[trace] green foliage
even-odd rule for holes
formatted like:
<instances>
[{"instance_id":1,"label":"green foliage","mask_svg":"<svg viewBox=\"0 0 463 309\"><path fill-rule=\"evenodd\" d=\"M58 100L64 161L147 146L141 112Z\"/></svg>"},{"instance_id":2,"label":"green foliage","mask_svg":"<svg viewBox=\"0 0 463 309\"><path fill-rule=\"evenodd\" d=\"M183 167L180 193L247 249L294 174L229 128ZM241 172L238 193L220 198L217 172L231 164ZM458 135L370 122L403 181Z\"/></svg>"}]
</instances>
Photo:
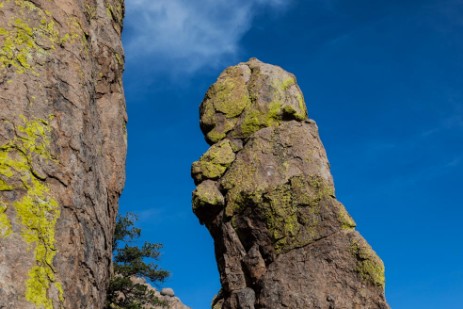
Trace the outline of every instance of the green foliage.
<instances>
[{"instance_id":1,"label":"green foliage","mask_svg":"<svg viewBox=\"0 0 463 309\"><path fill-rule=\"evenodd\" d=\"M113 252L116 251L121 241L126 243L131 241L140 237L141 233L141 229L137 228L133 226L136 219L136 215L129 213L124 216L117 215L116 225L113 240Z\"/></svg>"},{"instance_id":2,"label":"green foliage","mask_svg":"<svg viewBox=\"0 0 463 309\"><path fill-rule=\"evenodd\" d=\"M164 305L162 301L155 296L152 290L149 290L143 279L149 280L153 282L162 282L165 278L169 276L168 272L159 268L156 264L149 261L158 260L160 255L161 244L146 242L141 246L130 246L129 243L139 238L141 234L141 230L133 226L136 219L135 215L129 213L124 216L118 216L113 241L114 274L110 281L107 296L107 303L106 308L121 309L141 309L148 305Z\"/></svg>"}]
</instances>

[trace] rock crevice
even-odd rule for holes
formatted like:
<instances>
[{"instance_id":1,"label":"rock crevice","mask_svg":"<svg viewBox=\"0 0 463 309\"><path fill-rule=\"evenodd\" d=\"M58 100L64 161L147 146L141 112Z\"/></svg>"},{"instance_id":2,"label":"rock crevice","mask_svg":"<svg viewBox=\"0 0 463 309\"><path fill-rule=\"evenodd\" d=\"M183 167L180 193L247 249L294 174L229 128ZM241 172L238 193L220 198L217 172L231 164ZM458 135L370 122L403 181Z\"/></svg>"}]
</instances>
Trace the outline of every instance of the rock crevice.
<instances>
[{"instance_id":1,"label":"rock crevice","mask_svg":"<svg viewBox=\"0 0 463 309\"><path fill-rule=\"evenodd\" d=\"M384 297L384 266L376 254L355 229L355 223L341 203L336 200L333 181L325 151L318 134L318 129L314 121L308 118L305 102L294 76L279 67L263 63L256 59L226 69L209 89L200 107L201 128L211 147L192 167L192 175L197 186L193 194L193 211L210 232L214 240L216 257L220 274L222 289L214 301L213 308L372 308L389 309Z\"/></svg>"}]
</instances>

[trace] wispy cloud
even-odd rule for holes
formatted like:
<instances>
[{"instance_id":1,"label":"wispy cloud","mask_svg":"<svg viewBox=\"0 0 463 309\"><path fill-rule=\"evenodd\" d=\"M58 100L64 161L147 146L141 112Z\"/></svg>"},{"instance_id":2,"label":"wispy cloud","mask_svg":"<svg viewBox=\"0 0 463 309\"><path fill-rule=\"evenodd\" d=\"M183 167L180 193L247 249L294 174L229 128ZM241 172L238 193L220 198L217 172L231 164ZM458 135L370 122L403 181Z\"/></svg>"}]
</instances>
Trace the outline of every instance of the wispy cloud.
<instances>
[{"instance_id":1,"label":"wispy cloud","mask_svg":"<svg viewBox=\"0 0 463 309\"><path fill-rule=\"evenodd\" d=\"M133 63L154 63L153 70L164 71L177 71L177 73L190 73L204 67L213 67L218 65L227 57L236 55L239 50L239 42L245 33L250 29L254 17L263 9L284 10L292 0L156 0L132 0L126 2L125 44L127 60Z\"/></svg>"},{"instance_id":2,"label":"wispy cloud","mask_svg":"<svg viewBox=\"0 0 463 309\"><path fill-rule=\"evenodd\" d=\"M136 214L137 220L139 223L144 225L149 224L172 224L173 222L177 222L182 221L191 214L188 208L180 210L176 209L172 209L171 205L162 203L154 207L142 209L137 210ZM159 199L162 200L162 197Z\"/></svg>"},{"instance_id":3,"label":"wispy cloud","mask_svg":"<svg viewBox=\"0 0 463 309\"><path fill-rule=\"evenodd\" d=\"M463 156L459 156L454 158L453 159L446 163L444 167L447 168L453 168L459 166L461 164Z\"/></svg>"}]
</instances>

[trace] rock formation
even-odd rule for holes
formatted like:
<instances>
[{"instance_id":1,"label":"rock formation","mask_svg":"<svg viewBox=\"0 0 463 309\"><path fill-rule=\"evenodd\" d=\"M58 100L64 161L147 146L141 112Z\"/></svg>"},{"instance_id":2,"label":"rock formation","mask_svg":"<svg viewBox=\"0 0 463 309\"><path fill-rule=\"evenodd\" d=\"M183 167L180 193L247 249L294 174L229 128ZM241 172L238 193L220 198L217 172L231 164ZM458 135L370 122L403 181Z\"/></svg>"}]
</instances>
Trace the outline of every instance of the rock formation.
<instances>
[{"instance_id":1,"label":"rock formation","mask_svg":"<svg viewBox=\"0 0 463 309\"><path fill-rule=\"evenodd\" d=\"M165 303L166 304L162 306L152 307L152 309L191 309L191 308L182 303L182 301L177 297L175 295L172 289L168 288L163 288L160 292L154 289L153 289L155 294L161 301ZM144 309L148 309L151 307L148 307Z\"/></svg>"},{"instance_id":2,"label":"rock formation","mask_svg":"<svg viewBox=\"0 0 463 309\"><path fill-rule=\"evenodd\" d=\"M341 203L336 200L328 161L314 121L308 118L303 96L293 75L276 66L265 64L255 59L248 61L226 69L209 89L201 105L201 128L211 146L199 161L193 163L192 174L197 186L193 194L193 210L203 224L208 228L215 242L215 252L221 279L222 289L213 303L213 308L260 308L277 309L281 308L362 309L389 309L384 296L384 265L371 248L355 229L355 224Z\"/></svg>"},{"instance_id":3,"label":"rock formation","mask_svg":"<svg viewBox=\"0 0 463 309\"><path fill-rule=\"evenodd\" d=\"M42 309L71 308L102 308L111 268L111 244L119 197L125 180L126 116L122 84L123 52L120 39L123 14L123 0L74 0L62 1L40 0L0 0L0 308Z\"/></svg>"},{"instance_id":4,"label":"rock formation","mask_svg":"<svg viewBox=\"0 0 463 309\"><path fill-rule=\"evenodd\" d=\"M165 304L161 305L145 305L142 309L191 309L191 308L182 303L180 299L176 297L174 292L172 288L164 288L160 291L159 291L153 287L142 278L134 278L133 281L139 284L142 284L147 286L148 291L152 291L159 300Z\"/></svg>"}]
</instances>

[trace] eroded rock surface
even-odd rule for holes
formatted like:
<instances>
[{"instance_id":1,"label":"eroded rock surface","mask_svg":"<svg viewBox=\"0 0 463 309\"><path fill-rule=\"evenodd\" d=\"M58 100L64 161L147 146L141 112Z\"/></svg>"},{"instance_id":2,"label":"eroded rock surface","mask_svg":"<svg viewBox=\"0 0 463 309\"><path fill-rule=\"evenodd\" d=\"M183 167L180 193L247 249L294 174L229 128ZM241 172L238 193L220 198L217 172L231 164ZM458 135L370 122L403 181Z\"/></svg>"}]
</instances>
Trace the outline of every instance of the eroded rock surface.
<instances>
[{"instance_id":1,"label":"eroded rock surface","mask_svg":"<svg viewBox=\"0 0 463 309\"><path fill-rule=\"evenodd\" d=\"M201 105L201 127L211 147L192 167L192 175L197 186L193 194L193 210L203 224L208 228L215 242L215 252L221 279L222 289L213 303L213 309L256 308L310 308L389 309L384 296L384 267L381 260L355 229L355 223L341 203L336 200L333 182L324 148L320 140L316 123L308 118L303 96L293 75L276 66L252 60L226 69L208 91Z\"/></svg>"},{"instance_id":2,"label":"eroded rock surface","mask_svg":"<svg viewBox=\"0 0 463 309\"><path fill-rule=\"evenodd\" d=\"M110 273L111 257L111 243L118 200L125 180L126 116L122 84L123 52L120 39L123 14L123 0L76 0L62 1L38 0L0 0L0 308L42 309L71 308L102 308Z\"/></svg>"}]
</instances>

